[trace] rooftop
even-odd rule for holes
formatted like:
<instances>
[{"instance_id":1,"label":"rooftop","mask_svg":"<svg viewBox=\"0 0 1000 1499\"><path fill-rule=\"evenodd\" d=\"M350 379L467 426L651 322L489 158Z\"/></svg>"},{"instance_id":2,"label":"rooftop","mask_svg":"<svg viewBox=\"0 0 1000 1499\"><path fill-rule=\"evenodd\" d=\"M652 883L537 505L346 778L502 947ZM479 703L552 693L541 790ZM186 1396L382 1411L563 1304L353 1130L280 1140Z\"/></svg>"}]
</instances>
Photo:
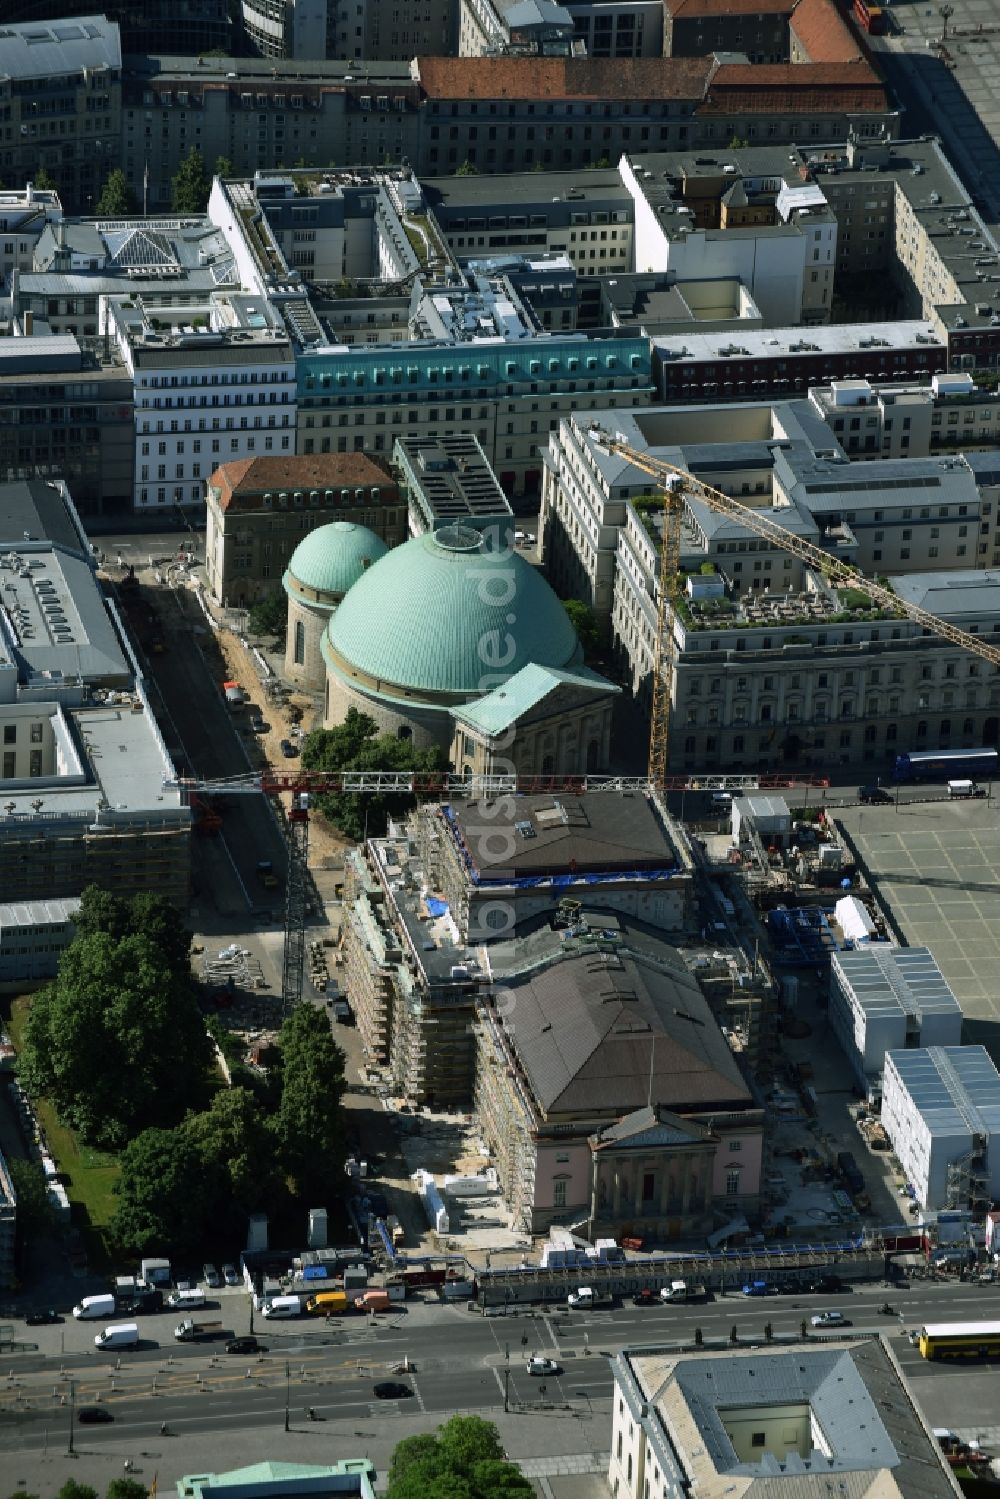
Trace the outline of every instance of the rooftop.
<instances>
[{"instance_id":1,"label":"rooftop","mask_svg":"<svg viewBox=\"0 0 1000 1499\"><path fill-rule=\"evenodd\" d=\"M812 62L848 63L865 62L865 56L858 40L857 33L853 31L833 0L798 0L790 20L790 30Z\"/></svg>"},{"instance_id":2,"label":"rooftop","mask_svg":"<svg viewBox=\"0 0 1000 1499\"><path fill-rule=\"evenodd\" d=\"M637 791L619 794L587 793L562 798L549 795L531 795L455 803L443 809L447 827L461 853L472 882L480 887L528 877L534 881L573 874L585 885L589 877L648 877L651 872L674 873L681 865L680 857L652 799ZM493 856L493 849L500 843L506 847L502 858Z\"/></svg>"},{"instance_id":3,"label":"rooftop","mask_svg":"<svg viewBox=\"0 0 1000 1499\"><path fill-rule=\"evenodd\" d=\"M71 20L0 25L0 73L15 79L58 77L104 68L117 71L121 68L120 27L103 15L96 14Z\"/></svg>"},{"instance_id":4,"label":"rooftop","mask_svg":"<svg viewBox=\"0 0 1000 1499\"><path fill-rule=\"evenodd\" d=\"M22 684L39 677L71 682L126 684L132 673L90 563L79 555L46 544L30 545L23 540L0 550L0 645L17 663Z\"/></svg>"},{"instance_id":5,"label":"rooftop","mask_svg":"<svg viewBox=\"0 0 1000 1499\"><path fill-rule=\"evenodd\" d=\"M790 16L799 0L666 0L666 8L674 18L686 20L745 14L753 16L771 14Z\"/></svg>"},{"instance_id":6,"label":"rooftop","mask_svg":"<svg viewBox=\"0 0 1000 1499\"><path fill-rule=\"evenodd\" d=\"M620 693L620 687L582 665L572 670L565 671L529 663L504 683L479 700L453 712L456 721L490 737L500 737L553 693L565 686L576 693L585 692L598 697Z\"/></svg>"},{"instance_id":7,"label":"rooftop","mask_svg":"<svg viewBox=\"0 0 1000 1499\"><path fill-rule=\"evenodd\" d=\"M990 1136L1000 1131L1000 1075L984 1046L970 1045L894 1050L887 1055L931 1135L954 1136L968 1132Z\"/></svg>"},{"instance_id":8,"label":"rooftop","mask_svg":"<svg viewBox=\"0 0 1000 1499\"><path fill-rule=\"evenodd\" d=\"M1000 570L976 570L963 572L919 573L892 577L891 586L900 597L937 615L960 623L972 620L1000 620Z\"/></svg>"},{"instance_id":9,"label":"rooftop","mask_svg":"<svg viewBox=\"0 0 1000 1499\"><path fill-rule=\"evenodd\" d=\"M610 1113L619 1116L643 1107L651 1095L669 1111L742 1110L751 1106L751 1097L734 1058L697 983L673 949L661 942L655 956L621 942L608 944L605 951L555 953L550 962L521 973L505 971L502 981L514 1000L505 1013L497 1015L542 1112L587 1117Z\"/></svg>"},{"instance_id":10,"label":"rooftop","mask_svg":"<svg viewBox=\"0 0 1000 1499\"><path fill-rule=\"evenodd\" d=\"M73 921L80 904L79 898L52 899L0 904L0 933L22 929L31 930L50 925L60 927Z\"/></svg>"},{"instance_id":11,"label":"rooftop","mask_svg":"<svg viewBox=\"0 0 1000 1499\"><path fill-rule=\"evenodd\" d=\"M878 945L861 950L833 954L831 961L842 984L865 1014L868 1020L909 1015L921 1020L929 1016L961 1015L961 1007L929 949L925 947L898 948Z\"/></svg>"},{"instance_id":12,"label":"rooftop","mask_svg":"<svg viewBox=\"0 0 1000 1499\"><path fill-rule=\"evenodd\" d=\"M177 1499L207 1499L214 1493L224 1493L227 1499L342 1499L374 1499L375 1469L367 1458L343 1460L331 1465L262 1461L230 1472L186 1475L176 1482Z\"/></svg>"},{"instance_id":13,"label":"rooftop","mask_svg":"<svg viewBox=\"0 0 1000 1499\"><path fill-rule=\"evenodd\" d=\"M468 433L432 438L397 438L393 455L395 464L404 471L406 482L418 492L420 506L429 522L440 523L511 517L510 505L475 435Z\"/></svg>"},{"instance_id":14,"label":"rooftop","mask_svg":"<svg viewBox=\"0 0 1000 1499\"><path fill-rule=\"evenodd\" d=\"M765 329L696 333L653 338L654 352L666 363L689 361L718 363L720 367L714 386L721 391L724 385L726 361L736 357L775 360L801 355L852 353L862 350L883 348L893 353L924 345L928 350L928 374L937 366L945 368L945 348L940 335L928 320L912 320Z\"/></svg>"},{"instance_id":15,"label":"rooftop","mask_svg":"<svg viewBox=\"0 0 1000 1499\"><path fill-rule=\"evenodd\" d=\"M415 62L423 94L432 99L476 100L507 99L651 99L702 100L714 65L709 59L653 58L582 59L537 57L495 57L423 58Z\"/></svg>"},{"instance_id":16,"label":"rooftop","mask_svg":"<svg viewBox=\"0 0 1000 1499\"><path fill-rule=\"evenodd\" d=\"M850 1499L954 1499L958 1491L932 1433L915 1406L895 1359L882 1339L870 1338L853 1343L835 1342L820 1348L754 1348L753 1352L678 1355L649 1349L619 1353L615 1378L644 1427L665 1472L706 1499L815 1499L836 1493ZM795 1425L800 1439L777 1452L766 1449L747 1450L748 1416L779 1406L801 1409L805 1419Z\"/></svg>"},{"instance_id":17,"label":"rooftop","mask_svg":"<svg viewBox=\"0 0 1000 1499\"><path fill-rule=\"evenodd\" d=\"M221 492L220 505L223 510L234 509L259 510L263 495L300 490L304 493L336 491L343 488L378 487L395 492L395 480L385 462L361 453L307 456L266 456L243 459L221 465L213 471L209 484Z\"/></svg>"}]
</instances>

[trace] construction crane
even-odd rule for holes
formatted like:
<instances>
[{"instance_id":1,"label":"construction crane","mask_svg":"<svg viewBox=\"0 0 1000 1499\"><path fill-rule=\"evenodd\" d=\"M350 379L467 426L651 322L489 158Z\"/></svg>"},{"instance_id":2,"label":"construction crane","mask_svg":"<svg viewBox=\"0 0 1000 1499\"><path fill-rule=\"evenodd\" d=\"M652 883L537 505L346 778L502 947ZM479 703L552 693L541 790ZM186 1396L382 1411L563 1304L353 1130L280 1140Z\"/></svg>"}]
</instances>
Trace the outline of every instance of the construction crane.
<instances>
[{"instance_id":1,"label":"construction crane","mask_svg":"<svg viewBox=\"0 0 1000 1499\"><path fill-rule=\"evenodd\" d=\"M658 482L663 487L663 534L661 542L654 651L648 777L653 786L666 787L673 678L673 591L680 568L681 524L685 494L704 502L711 510L741 524L750 532L809 564L833 583L855 587L886 608L919 624L922 628L1000 667L1000 648L977 635L962 630L902 598L852 564L840 560L786 529L768 514L736 500L679 467L632 447L625 439L594 424L588 434L606 452L618 456Z\"/></svg>"}]
</instances>

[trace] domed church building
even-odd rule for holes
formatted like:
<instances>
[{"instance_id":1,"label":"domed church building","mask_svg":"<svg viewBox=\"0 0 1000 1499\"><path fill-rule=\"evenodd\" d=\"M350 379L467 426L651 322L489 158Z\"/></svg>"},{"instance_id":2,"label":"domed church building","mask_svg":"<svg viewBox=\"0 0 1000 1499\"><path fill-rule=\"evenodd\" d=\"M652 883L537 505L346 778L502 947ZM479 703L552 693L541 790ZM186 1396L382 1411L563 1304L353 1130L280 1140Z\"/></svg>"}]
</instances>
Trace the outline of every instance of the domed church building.
<instances>
[{"instance_id":1,"label":"domed church building","mask_svg":"<svg viewBox=\"0 0 1000 1499\"><path fill-rule=\"evenodd\" d=\"M369 567L387 552L387 544L371 530L361 525L341 520L318 528L305 536L293 553L282 581L288 600L285 671L288 680L309 691L323 692L325 687L325 668L321 651L322 637L332 615L348 591Z\"/></svg>"},{"instance_id":2,"label":"domed church building","mask_svg":"<svg viewBox=\"0 0 1000 1499\"><path fill-rule=\"evenodd\" d=\"M564 607L543 576L514 550L495 550L479 531L456 523L411 539L363 568L331 611L319 645L326 672L324 722L328 728L342 722L351 706L374 718L382 731L445 750L456 772L570 774L606 769L609 757L613 697L620 689L586 667L576 633ZM295 655L294 607L303 607L289 582L289 656ZM336 527L325 527L303 542L303 547ZM298 575L298 549L286 576Z\"/></svg>"}]
</instances>

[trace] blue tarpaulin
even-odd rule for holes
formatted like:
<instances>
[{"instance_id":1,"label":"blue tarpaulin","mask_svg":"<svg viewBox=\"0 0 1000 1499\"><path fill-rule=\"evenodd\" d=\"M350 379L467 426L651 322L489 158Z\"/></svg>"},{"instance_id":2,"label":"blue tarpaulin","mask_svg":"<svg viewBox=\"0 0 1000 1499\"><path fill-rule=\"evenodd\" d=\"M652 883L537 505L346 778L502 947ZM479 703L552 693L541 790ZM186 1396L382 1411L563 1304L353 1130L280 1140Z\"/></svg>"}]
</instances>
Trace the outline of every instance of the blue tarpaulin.
<instances>
[{"instance_id":1,"label":"blue tarpaulin","mask_svg":"<svg viewBox=\"0 0 1000 1499\"><path fill-rule=\"evenodd\" d=\"M427 909L431 916L438 917L448 914L449 909L448 903L437 898L431 897L426 897L425 902Z\"/></svg>"}]
</instances>

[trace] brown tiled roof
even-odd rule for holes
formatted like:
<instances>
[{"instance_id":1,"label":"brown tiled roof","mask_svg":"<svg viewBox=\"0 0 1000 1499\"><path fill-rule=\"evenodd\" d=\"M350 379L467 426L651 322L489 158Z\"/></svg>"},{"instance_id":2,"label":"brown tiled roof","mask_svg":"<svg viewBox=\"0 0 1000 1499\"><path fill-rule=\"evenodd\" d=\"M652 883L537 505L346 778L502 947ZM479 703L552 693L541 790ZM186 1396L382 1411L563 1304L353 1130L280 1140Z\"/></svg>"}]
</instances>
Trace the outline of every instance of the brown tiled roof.
<instances>
[{"instance_id":1,"label":"brown tiled roof","mask_svg":"<svg viewBox=\"0 0 1000 1499\"><path fill-rule=\"evenodd\" d=\"M828 64L722 65L717 70L698 114L790 113L879 112L889 108L885 90L871 68L864 63Z\"/></svg>"},{"instance_id":2,"label":"brown tiled roof","mask_svg":"<svg viewBox=\"0 0 1000 1499\"><path fill-rule=\"evenodd\" d=\"M220 465L212 474L210 484L221 491L221 508L225 510L265 491L338 489L342 487L395 486L395 480L387 463L361 453L306 456L279 456L248 458Z\"/></svg>"},{"instance_id":3,"label":"brown tiled roof","mask_svg":"<svg viewBox=\"0 0 1000 1499\"><path fill-rule=\"evenodd\" d=\"M577 98L598 100L621 99L702 99L713 65L710 58L666 58L662 57L599 59L480 57L430 57L417 60L423 94L430 99L477 100L509 99L534 100Z\"/></svg>"},{"instance_id":4,"label":"brown tiled roof","mask_svg":"<svg viewBox=\"0 0 1000 1499\"><path fill-rule=\"evenodd\" d=\"M813 63L844 63L864 60L864 54L857 36L837 7L835 0L799 0L790 22L790 28L802 48Z\"/></svg>"},{"instance_id":5,"label":"brown tiled roof","mask_svg":"<svg viewBox=\"0 0 1000 1499\"><path fill-rule=\"evenodd\" d=\"M700 17L711 18L730 15L791 15L798 0L665 0L666 8L672 17L693 20Z\"/></svg>"}]
</instances>

